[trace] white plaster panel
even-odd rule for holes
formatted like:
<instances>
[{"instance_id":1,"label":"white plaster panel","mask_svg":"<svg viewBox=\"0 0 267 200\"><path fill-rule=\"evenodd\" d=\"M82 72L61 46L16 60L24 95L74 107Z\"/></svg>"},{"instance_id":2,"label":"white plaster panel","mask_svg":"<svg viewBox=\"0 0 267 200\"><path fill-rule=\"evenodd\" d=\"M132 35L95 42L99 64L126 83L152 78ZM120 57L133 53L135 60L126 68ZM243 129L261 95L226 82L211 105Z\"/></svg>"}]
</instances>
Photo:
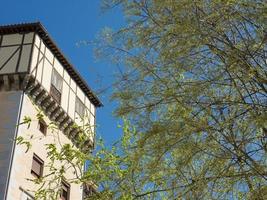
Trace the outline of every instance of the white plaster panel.
<instances>
[{"instance_id":1,"label":"white plaster panel","mask_svg":"<svg viewBox=\"0 0 267 200\"><path fill-rule=\"evenodd\" d=\"M75 120L74 120L77 125L79 126L83 126L83 120L76 111L75 114Z\"/></svg>"},{"instance_id":2,"label":"white plaster panel","mask_svg":"<svg viewBox=\"0 0 267 200\"><path fill-rule=\"evenodd\" d=\"M77 86L77 95L82 102L84 104L85 104L84 100L85 96L82 90Z\"/></svg>"},{"instance_id":3,"label":"white plaster panel","mask_svg":"<svg viewBox=\"0 0 267 200\"><path fill-rule=\"evenodd\" d=\"M89 122L90 120L89 125L90 123L90 128L91 132L90 130L89 135L92 137L90 138L93 142L95 131L95 117L91 114L88 116L90 117Z\"/></svg>"},{"instance_id":4,"label":"white plaster panel","mask_svg":"<svg viewBox=\"0 0 267 200\"><path fill-rule=\"evenodd\" d=\"M91 106L90 109L92 114L95 115L95 107L91 102Z\"/></svg>"},{"instance_id":5,"label":"white plaster panel","mask_svg":"<svg viewBox=\"0 0 267 200\"><path fill-rule=\"evenodd\" d=\"M53 63L54 56L51 51L47 48L46 49L45 55L47 59L48 59L50 63Z\"/></svg>"},{"instance_id":6,"label":"white plaster panel","mask_svg":"<svg viewBox=\"0 0 267 200\"><path fill-rule=\"evenodd\" d=\"M94 123L92 124L93 123L90 124L91 132L90 133L92 136L95 135L95 124Z\"/></svg>"},{"instance_id":7,"label":"white plaster panel","mask_svg":"<svg viewBox=\"0 0 267 200\"><path fill-rule=\"evenodd\" d=\"M40 40L40 37L38 35L35 35L35 45L39 48L41 38Z\"/></svg>"},{"instance_id":8,"label":"white plaster panel","mask_svg":"<svg viewBox=\"0 0 267 200\"><path fill-rule=\"evenodd\" d=\"M34 47L31 59L32 59L30 71L32 72L35 68L37 64L38 54L39 51L37 47Z\"/></svg>"},{"instance_id":9,"label":"white plaster panel","mask_svg":"<svg viewBox=\"0 0 267 200\"><path fill-rule=\"evenodd\" d=\"M90 110L90 104L91 104L89 99L87 98L89 97L85 97L85 104L86 108Z\"/></svg>"},{"instance_id":10,"label":"white plaster panel","mask_svg":"<svg viewBox=\"0 0 267 200\"><path fill-rule=\"evenodd\" d=\"M70 85L73 91L76 92L76 89L77 85L73 79L70 80Z\"/></svg>"},{"instance_id":11,"label":"white plaster panel","mask_svg":"<svg viewBox=\"0 0 267 200\"><path fill-rule=\"evenodd\" d=\"M31 50L31 45L23 45L22 51L21 53L21 57L18 70L20 72L24 72L28 70L30 56Z\"/></svg>"},{"instance_id":12,"label":"white plaster panel","mask_svg":"<svg viewBox=\"0 0 267 200\"><path fill-rule=\"evenodd\" d=\"M93 115L91 113L90 116L90 125L92 126L96 125L93 123L95 123L95 119Z\"/></svg>"},{"instance_id":13,"label":"white plaster panel","mask_svg":"<svg viewBox=\"0 0 267 200\"><path fill-rule=\"evenodd\" d=\"M61 76L63 77L63 68L59 61L56 59L55 59L54 63L54 67Z\"/></svg>"},{"instance_id":14,"label":"white plaster panel","mask_svg":"<svg viewBox=\"0 0 267 200\"><path fill-rule=\"evenodd\" d=\"M19 51L17 51L15 55L8 61L8 60L16 50L19 47L2 47L0 51L0 66L7 62L7 64L0 70L0 74L9 73L14 73L16 68L17 63L18 61Z\"/></svg>"},{"instance_id":15,"label":"white plaster panel","mask_svg":"<svg viewBox=\"0 0 267 200\"><path fill-rule=\"evenodd\" d=\"M47 91L50 91L51 80L52 72L52 65L45 59L43 71L42 77L43 76L42 80L42 84Z\"/></svg>"},{"instance_id":16,"label":"white plaster panel","mask_svg":"<svg viewBox=\"0 0 267 200\"><path fill-rule=\"evenodd\" d=\"M89 135L92 137L90 139L93 141L95 133L95 127L94 118L92 119L92 115L91 115L90 123L90 127L91 131L90 130ZM93 120L92 122L91 120L92 120Z\"/></svg>"},{"instance_id":17,"label":"white plaster panel","mask_svg":"<svg viewBox=\"0 0 267 200\"><path fill-rule=\"evenodd\" d=\"M36 67L35 69L31 71L31 74L34 76L36 76Z\"/></svg>"},{"instance_id":18,"label":"white plaster panel","mask_svg":"<svg viewBox=\"0 0 267 200\"><path fill-rule=\"evenodd\" d=\"M85 109L84 118L90 119L90 112L86 107Z\"/></svg>"},{"instance_id":19,"label":"white plaster panel","mask_svg":"<svg viewBox=\"0 0 267 200\"><path fill-rule=\"evenodd\" d=\"M24 39L24 43L32 43L33 42L33 38L34 32L29 33L25 34Z\"/></svg>"},{"instance_id":20,"label":"white plaster panel","mask_svg":"<svg viewBox=\"0 0 267 200\"><path fill-rule=\"evenodd\" d=\"M85 125L87 129L89 125L90 127L90 113L89 109L86 108L85 110L84 121L84 127Z\"/></svg>"},{"instance_id":21,"label":"white plaster panel","mask_svg":"<svg viewBox=\"0 0 267 200\"><path fill-rule=\"evenodd\" d=\"M71 90L70 89L69 104L69 108L68 113L71 118L74 119L75 107L75 101L76 97L75 93Z\"/></svg>"},{"instance_id":22,"label":"white plaster panel","mask_svg":"<svg viewBox=\"0 0 267 200\"><path fill-rule=\"evenodd\" d=\"M89 137L89 138L93 143L94 141L94 134L90 134Z\"/></svg>"},{"instance_id":23,"label":"white plaster panel","mask_svg":"<svg viewBox=\"0 0 267 200\"><path fill-rule=\"evenodd\" d=\"M64 110L67 111L68 106L69 90L69 86L70 85L66 84L67 83L63 81L63 87L62 92L61 105Z\"/></svg>"},{"instance_id":24,"label":"white plaster panel","mask_svg":"<svg viewBox=\"0 0 267 200\"><path fill-rule=\"evenodd\" d=\"M65 69L64 71L64 79L68 84L69 86L70 82L70 77L67 71Z\"/></svg>"},{"instance_id":25,"label":"white plaster panel","mask_svg":"<svg viewBox=\"0 0 267 200\"><path fill-rule=\"evenodd\" d=\"M41 41L41 45L40 49L43 54L44 54L46 46L45 45L43 41Z\"/></svg>"},{"instance_id":26,"label":"white plaster panel","mask_svg":"<svg viewBox=\"0 0 267 200\"><path fill-rule=\"evenodd\" d=\"M36 78L41 84L42 72L43 64L43 60L40 60L42 58L39 58L39 60L38 64L39 63L37 67L37 73Z\"/></svg>"},{"instance_id":27,"label":"white plaster panel","mask_svg":"<svg viewBox=\"0 0 267 200\"><path fill-rule=\"evenodd\" d=\"M10 34L8 35L4 35L3 38L2 42L2 46L9 45L20 45L22 41L22 34Z\"/></svg>"}]
</instances>

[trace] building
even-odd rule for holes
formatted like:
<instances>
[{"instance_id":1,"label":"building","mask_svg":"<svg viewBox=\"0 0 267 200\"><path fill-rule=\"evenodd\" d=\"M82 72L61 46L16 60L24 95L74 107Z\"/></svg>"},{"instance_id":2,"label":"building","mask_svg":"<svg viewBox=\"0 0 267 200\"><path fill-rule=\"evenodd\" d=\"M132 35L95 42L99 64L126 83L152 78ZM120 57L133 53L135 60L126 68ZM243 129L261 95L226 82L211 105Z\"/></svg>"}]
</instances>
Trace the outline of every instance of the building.
<instances>
[{"instance_id":1,"label":"building","mask_svg":"<svg viewBox=\"0 0 267 200\"><path fill-rule=\"evenodd\" d=\"M26 180L48 174L50 170L45 167L48 162L47 155L46 144L56 142L55 138L60 141L57 145L60 149L60 145L68 143L75 144L78 148L89 149L94 147L95 108L102 106L101 102L88 86L80 75L64 56L48 34L44 27L39 23L34 23L20 24L4 26L0 26L0 200L4 199L9 200L26 200L33 199L33 192L36 187L33 182ZM78 184L63 182L62 189L61 199L68 200L66 199L77 200L82 199L83 191L83 187ZM81 126L90 123L90 130L87 134L87 140L82 144L77 144L77 136L80 132L74 124ZM32 142L32 146L26 153L25 145L17 145L15 139L20 136L26 138L33 138ZM20 125L25 117L29 117L33 119L30 126ZM52 121L59 129L55 131L46 128ZM35 118L40 110L44 113L44 118L39 120ZM74 176L72 171L67 171L66 179L71 178Z\"/></svg>"}]
</instances>

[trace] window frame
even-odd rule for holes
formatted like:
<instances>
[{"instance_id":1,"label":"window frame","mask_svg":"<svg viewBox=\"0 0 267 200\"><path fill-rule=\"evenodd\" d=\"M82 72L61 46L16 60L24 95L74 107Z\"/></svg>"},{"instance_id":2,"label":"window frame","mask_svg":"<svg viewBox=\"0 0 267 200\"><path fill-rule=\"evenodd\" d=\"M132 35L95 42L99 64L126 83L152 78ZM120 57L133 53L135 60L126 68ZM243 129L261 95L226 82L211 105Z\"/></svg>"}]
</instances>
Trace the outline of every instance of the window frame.
<instances>
[{"instance_id":1,"label":"window frame","mask_svg":"<svg viewBox=\"0 0 267 200\"><path fill-rule=\"evenodd\" d=\"M70 200L70 188L71 188L69 183L68 183L64 180L63 179L61 183L61 187L60 200L69 200ZM67 198L65 199L65 196L64 199L62 197L64 188L62 187L64 187L68 190L66 191L67 193Z\"/></svg>"},{"instance_id":2,"label":"window frame","mask_svg":"<svg viewBox=\"0 0 267 200\"><path fill-rule=\"evenodd\" d=\"M50 95L57 101L60 105L61 101L63 86L63 81L64 81L62 76L57 72L55 68L53 68L52 73L51 79L50 90ZM58 82L60 80L61 83L59 87L61 88L58 88L56 84L53 83L54 77L58 78Z\"/></svg>"},{"instance_id":3,"label":"window frame","mask_svg":"<svg viewBox=\"0 0 267 200\"><path fill-rule=\"evenodd\" d=\"M84 118L85 114L86 107L84 103L82 102L78 96L76 96L75 105L75 112L82 118ZM80 108L80 106L83 107L83 113L80 113L80 109L77 109L79 107ZM79 102L80 105L78 105Z\"/></svg>"},{"instance_id":4,"label":"window frame","mask_svg":"<svg viewBox=\"0 0 267 200\"><path fill-rule=\"evenodd\" d=\"M38 129L42 134L46 136L47 134L48 125L46 123L43 119L40 119L38 122ZM41 128L43 125L44 130L42 132Z\"/></svg>"},{"instance_id":5,"label":"window frame","mask_svg":"<svg viewBox=\"0 0 267 200\"><path fill-rule=\"evenodd\" d=\"M34 153L32 159L31 174L37 177L38 178L42 177L43 176L44 162L41 158ZM39 165L40 163L40 174L38 174L38 173L34 171L33 167L33 163L34 161L38 163Z\"/></svg>"}]
</instances>

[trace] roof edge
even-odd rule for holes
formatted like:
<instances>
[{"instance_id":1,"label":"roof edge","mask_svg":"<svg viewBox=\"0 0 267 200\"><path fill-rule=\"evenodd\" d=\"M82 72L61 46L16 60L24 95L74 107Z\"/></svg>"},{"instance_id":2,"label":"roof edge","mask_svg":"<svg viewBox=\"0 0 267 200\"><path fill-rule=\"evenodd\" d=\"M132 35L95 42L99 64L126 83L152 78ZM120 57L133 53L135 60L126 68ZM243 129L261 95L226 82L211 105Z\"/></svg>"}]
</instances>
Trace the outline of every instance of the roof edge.
<instances>
[{"instance_id":1,"label":"roof edge","mask_svg":"<svg viewBox=\"0 0 267 200\"><path fill-rule=\"evenodd\" d=\"M94 93L92 89L89 87L87 83L80 74L67 59L51 37L46 29L42 24L41 22L37 21L38 22L26 23L16 24L4 25L0 26L0 34L10 34L15 33L30 32L34 32L38 34L45 44L59 61L72 78L74 79L81 89L93 104L97 107L102 107L103 105L99 99Z\"/></svg>"}]
</instances>

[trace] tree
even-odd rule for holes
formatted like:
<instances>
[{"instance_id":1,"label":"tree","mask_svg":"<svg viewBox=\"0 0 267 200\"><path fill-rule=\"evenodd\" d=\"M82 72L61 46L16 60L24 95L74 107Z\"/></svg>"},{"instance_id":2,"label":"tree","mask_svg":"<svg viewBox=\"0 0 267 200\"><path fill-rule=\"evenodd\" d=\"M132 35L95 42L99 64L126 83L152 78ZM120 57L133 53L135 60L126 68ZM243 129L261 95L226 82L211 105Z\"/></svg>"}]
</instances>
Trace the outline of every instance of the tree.
<instances>
[{"instance_id":1,"label":"tree","mask_svg":"<svg viewBox=\"0 0 267 200\"><path fill-rule=\"evenodd\" d=\"M127 118L136 130L129 135L128 145L118 145L125 150L117 152L118 159L112 160L120 170L110 178L106 188L114 198L140 199L229 199L233 198L248 199L265 199L267 191L267 164L266 159L267 143L266 110L267 106L266 27L266 5L264 1L244 0L227 0L205 1L186 0L176 1L138 0L108 0L103 3L109 8L115 5L121 6L124 11L127 23L122 29L116 32L106 29L101 36L97 53L105 56L110 56L112 60L124 66L118 80L113 98L121 103L116 116ZM114 177L119 175L122 169L126 171L119 179ZM117 187L111 187L113 182Z\"/></svg>"},{"instance_id":2,"label":"tree","mask_svg":"<svg viewBox=\"0 0 267 200\"><path fill-rule=\"evenodd\" d=\"M78 155L81 161L89 160L89 170L75 181L82 183L93 179L99 187L99 192L88 198L95 199L267 199L267 193L267 122L267 109L266 24L266 4L260 0L216 0L212 1L194 0L167 1L147 0L105 0L102 5L109 7L120 6L124 11L127 23L121 30L114 32L106 28L98 41L97 54L108 56L115 62L124 66L120 72L118 80L114 85L116 89L113 98L121 103L116 115L125 119L123 127L124 135L110 150L101 143L100 148L93 157L87 151ZM63 155L54 149L50 155ZM54 156L56 160L63 158Z\"/></svg>"}]
</instances>

